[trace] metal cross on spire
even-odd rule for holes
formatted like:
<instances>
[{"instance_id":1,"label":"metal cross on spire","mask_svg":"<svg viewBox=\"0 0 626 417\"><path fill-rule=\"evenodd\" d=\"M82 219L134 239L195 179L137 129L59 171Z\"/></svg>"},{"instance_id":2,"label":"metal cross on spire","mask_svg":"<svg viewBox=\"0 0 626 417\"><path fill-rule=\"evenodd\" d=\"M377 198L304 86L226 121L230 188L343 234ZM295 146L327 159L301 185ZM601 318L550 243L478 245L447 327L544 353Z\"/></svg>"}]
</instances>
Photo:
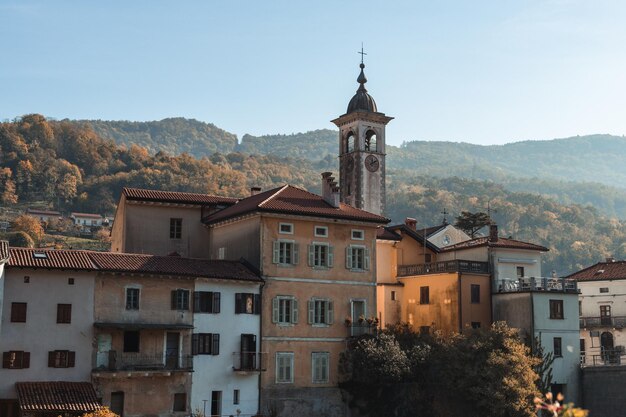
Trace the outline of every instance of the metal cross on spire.
<instances>
[{"instance_id":1,"label":"metal cross on spire","mask_svg":"<svg viewBox=\"0 0 626 417\"><path fill-rule=\"evenodd\" d=\"M362 47L360 52L356 52L359 54L361 54L361 64L365 63L364 62L364 55L366 55L368 54L364 52L363 44L362 42Z\"/></svg>"}]
</instances>

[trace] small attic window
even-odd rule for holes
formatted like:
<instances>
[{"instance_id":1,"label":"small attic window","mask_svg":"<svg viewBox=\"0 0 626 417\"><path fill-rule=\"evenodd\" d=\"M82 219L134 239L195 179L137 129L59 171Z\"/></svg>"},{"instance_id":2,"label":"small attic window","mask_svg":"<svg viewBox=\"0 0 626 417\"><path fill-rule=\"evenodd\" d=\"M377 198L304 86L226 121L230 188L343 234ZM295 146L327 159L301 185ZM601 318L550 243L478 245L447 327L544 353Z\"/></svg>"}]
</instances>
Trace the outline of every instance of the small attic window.
<instances>
[{"instance_id":1,"label":"small attic window","mask_svg":"<svg viewBox=\"0 0 626 417\"><path fill-rule=\"evenodd\" d=\"M46 253L44 252L34 252L33 254L33 258L38 259L46 259L48 258Z\"/></svg>"}]
</instances>

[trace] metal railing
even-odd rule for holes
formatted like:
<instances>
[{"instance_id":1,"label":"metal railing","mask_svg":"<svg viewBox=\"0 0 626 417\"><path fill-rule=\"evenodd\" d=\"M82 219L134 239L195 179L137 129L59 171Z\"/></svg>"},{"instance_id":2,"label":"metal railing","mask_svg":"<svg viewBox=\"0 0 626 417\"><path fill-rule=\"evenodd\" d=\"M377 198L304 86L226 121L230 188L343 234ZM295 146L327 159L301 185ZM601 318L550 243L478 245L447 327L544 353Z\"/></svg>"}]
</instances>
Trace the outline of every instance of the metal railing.
<instances>
[{"instance_id":1,"label":"metal railing","mask_svg":"<svg viewBox=\"0 0 626 417\"><path fill-rule=\"evenodd\" d=\"M193 360L191 355L164 355L162 354L148 355L137 353L124 353L111 350L108 353L108 366L104 366L103 368L110 371L152 371L175 370L193 370Z\"/></svg>"},{"instance_id":2,"label":"metal railing","mask_svg":"<svg viewBox=\"0 0 626 417\"><path fill-rule=\"evenodd\" d=\"M592 366L609 366L626 365L626 353L621 349L617 350L606 350L598 354L588 355L581 351L581 366L587 367Z\"/></svg>"},{"instance_id":3,"label":"metal railing","mask_svg":"<svg viewBox=\"0 0 626 417\"><path fill-rule=\"evenodd\" d=\"M606 316L602 317L582 317L579 319L580 323L580 328L607 327L616 328L622 328L626 327L626 316Z\"/></svg>"},{"instance_id":4,"label":"metal railing","mask_svg":"<svg viewBox=\"0 0 626 417\"><path fill-rule=\"evenodd\" d=\"M366 322L361 323L353 324L348 326L349 336L359 336L368 334L371 335L375 334L377 330L377 324L369 324Z\"/></svg>"},{"instance_id":5,"label":"metal railing","mask_svg":"<svg viewBox=\"0 0 626 417\"><path fill-rule=\"evenodd\" d=\"M420 275L444 273L465 272L483 274L489 274L489 263L487 262L472 261L466 260L451 260L449 261L445 261L408 265L399 265L397 276L401 277L406 276Z\"/></svg>"},{"instance_id":6,"label":"metal railing","mask_svg":"<svg viewBox=\"0 0 626 417\"><path fill-rule=\"evenodd\" d=\"M513 292L536 291L559 292L578 293L577 282L572 279L545 277L523 277L519 278L503 278L496 280L495 287L495 292Z\"/></svg>"},{"instance_id":7,"label":"metal railing","mask_svg":"<svg viewBox=\"0 0 626 417\"><path fill-rule=\"evenodd\" d=\"M267 368L267 353L263 352L248 352L244 351L242 352L233 352L233 371L240 372L265 371Z\"/></svg>"}]
</instances>

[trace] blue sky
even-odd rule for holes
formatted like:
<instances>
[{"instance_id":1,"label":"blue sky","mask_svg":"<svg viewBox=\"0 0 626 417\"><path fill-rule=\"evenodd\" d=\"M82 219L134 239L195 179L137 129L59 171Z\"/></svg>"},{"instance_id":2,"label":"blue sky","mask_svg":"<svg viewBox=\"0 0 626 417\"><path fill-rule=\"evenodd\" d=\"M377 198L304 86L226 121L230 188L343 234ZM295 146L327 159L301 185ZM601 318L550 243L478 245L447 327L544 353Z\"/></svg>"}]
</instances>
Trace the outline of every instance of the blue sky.
<instances>
[{"instance_id":1,"label":"blue sky","mask_svg":"<svg viewBox=\"0 0 626 417\"><path fill-rule=\"evenodd\" d=\"M388 143L397 144L411 140L443 140L490 144L598 133L626 135L626 2L601 0L383 1L56 1L0 0L0 120L35 112L57 118L83 118L113 120L156 120L167 117L180 116L211 122L238 135L288 133L334 127L329 121L344 112L355 91L361 41L365 43L367 86L381 111L396 118L388 127Z\"/></svg>"}]
</instances>

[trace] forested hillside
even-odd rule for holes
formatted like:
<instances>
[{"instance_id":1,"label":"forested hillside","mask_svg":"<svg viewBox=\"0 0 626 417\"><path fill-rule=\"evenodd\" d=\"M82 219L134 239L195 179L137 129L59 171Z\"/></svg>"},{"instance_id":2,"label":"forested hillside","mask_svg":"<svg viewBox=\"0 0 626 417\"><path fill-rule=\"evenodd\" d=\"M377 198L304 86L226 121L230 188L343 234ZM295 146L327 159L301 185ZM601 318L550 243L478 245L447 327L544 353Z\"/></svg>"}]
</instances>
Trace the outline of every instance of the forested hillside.
<instances>
[{"instance_id":1,"label":"forested hillside","mask_svg":"<svg viewBox=\"0 0 626 417\"><path fill-rule=\"evenodd\" d=\"M67 211L73 210L112 214L123 186L199 192L232 196L246 196L251 186L260 186L265 189L287 183L319 193L320 172L328 170L336 172L336 157L330 153L319 161L271 155L250 155L243 153L216 153L200 159L184 154L176 156L161 152L153 155L147 148L135 145L119 146L112 141L101 137L86 125L65 121L49 121L39 115L29 115L13 122L0 124L0 197L2 205L9 206L19 201ZM539 243L551 248L544 261L545 273L554 270L563 274L593 263L609 255L626 259L626 222L605 216L596 208L571 203L576 198L597 198L584 195L587 188L568 183L515 180L509 178L503 185L484 180L416 174L415 169L397 169L390 161L388 173L388 216L398 223L407 216L416 217L420 226L438 224L442 219L441 211L446 208L451 219L463 210L484 211L488 202L503 234ZM545 194L561 194L561 199L571 193L571 201L564 205L555 199L522 191L530 183ZM625 199L610 198L614 190L604 186L597 186L607 205L619 203L622 210ZM288 137L282 137L283 144L276 147L288 155Z\"/></svg>"}]
</instances>

